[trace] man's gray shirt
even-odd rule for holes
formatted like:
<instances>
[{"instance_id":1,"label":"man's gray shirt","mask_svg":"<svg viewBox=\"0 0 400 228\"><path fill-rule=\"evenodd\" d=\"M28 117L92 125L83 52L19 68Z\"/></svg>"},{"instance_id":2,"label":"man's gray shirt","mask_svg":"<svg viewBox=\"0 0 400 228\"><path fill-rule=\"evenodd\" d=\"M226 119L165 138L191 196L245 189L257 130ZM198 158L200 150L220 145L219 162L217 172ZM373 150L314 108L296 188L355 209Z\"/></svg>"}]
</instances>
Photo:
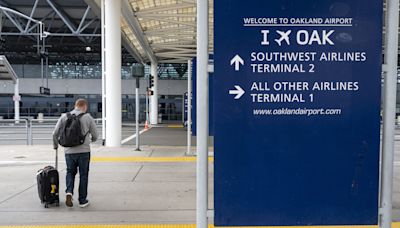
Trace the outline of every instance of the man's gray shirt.
<instances>
[{"instance_id":1,"label":"man's gray shirt","mask_svg":"<svg viewBox=\"0 0 400 228\"><path fill-rule=\"evenodd\" d=\"M82 132L83 134L87 134L84 143L81 145L73 147L65 148L64 149L65 154L70 154L85 153L90 152L90 144L91 142L95 142L98 138L98 133L96 127L95 121L94 120L89 113L87 113L80 117ZM53 132L53 142L54 148L58 148L59 143L57 138L57 134L61 126L61 123L65 122L67 119L67 115L63 114L59 119L57 123ZM83 112L79 111L81 110L75 109L70 113L77 116Z\"/></svg>"}]
</instances>

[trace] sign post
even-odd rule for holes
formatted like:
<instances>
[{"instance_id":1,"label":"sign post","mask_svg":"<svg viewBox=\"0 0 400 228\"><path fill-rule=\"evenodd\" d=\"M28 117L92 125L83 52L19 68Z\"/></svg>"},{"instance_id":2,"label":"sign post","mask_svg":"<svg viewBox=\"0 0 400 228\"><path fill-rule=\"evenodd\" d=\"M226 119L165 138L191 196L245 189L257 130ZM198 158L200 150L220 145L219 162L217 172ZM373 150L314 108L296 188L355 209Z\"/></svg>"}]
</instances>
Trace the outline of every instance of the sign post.
<instances>
[{"instance_id":1,"label":"sign post","mask_svg":"<svg viewBox=\"0 0 400 228\"><path fill-rule=\"evenodd\" d=\"M196 134L196 154L197 158L196 167L196 228L207 228L208 226L207 212L208 208L208 146L209 124L209 93L208 74L207 69L208 65L209 29L209 1L197 1L197 33L196 31L197 36L196 77L197 84L196 85L196 92L193 91L193 94L196 93L196 121L197 125Z\"/></svg>"},{"instance_id":2,"label":"sign post","mask_svg":"<svg viewBox=\"0 0 400 228\"><path fill-rule=\"evenodd\" d=\"M136 130L135 128L136 134L136 147L135 151L141 151L140 146L140 132L139 128L140 108L140 95L139 93L140 81L139 77L136 77L136 81L135 96L135 122Z\"/></svg>"},{"instance_id":3,"label":"sign post","mask_svg":"<svg viewBox=\"0 0 400 228\"><path fill-rule=\"evenodd\" d=\"M379 162L382 44L382 0L365 1L359 0L340 2L333 0L302 0L273 1L257 0L245 5L242 1L220 0L215 2L215 196L215 226L291 226L314 225L378 225Z\"/></svg>"},{"instance_id":4,"label":"sign post","mask_svg":"<svg viewBox=\"0 0 400 228\"><path fill-rule=\"evenodd\" d=\"M381 199L380 203L382 215L380 222L380 228L390 228L392 224L392 202L393 180L394 143L395 133L396 100L398 69L398 42L399 12L399 0L391 0L387 2L387 18L386 37L385 64L387 64L387 71L385 75L383 118L382 152L381 183Z\"/></svg>"},{"instance_id":5,"label":"sign post","mask_svg":"<svg viewBox=\"0 0 400 228\"><path fill-rule=\"evenodd\" d=\"M135 124L136 130L135 128L136 134L136 147L135 151L141 151L140 146L140 132L139 128L140 108L140 96L139 92L140 82L140 78L144 77L144 66L141 64L132 64L131 69L131 71L132 77L136 79L135 88Z\"/></svg>"}]
</instances>

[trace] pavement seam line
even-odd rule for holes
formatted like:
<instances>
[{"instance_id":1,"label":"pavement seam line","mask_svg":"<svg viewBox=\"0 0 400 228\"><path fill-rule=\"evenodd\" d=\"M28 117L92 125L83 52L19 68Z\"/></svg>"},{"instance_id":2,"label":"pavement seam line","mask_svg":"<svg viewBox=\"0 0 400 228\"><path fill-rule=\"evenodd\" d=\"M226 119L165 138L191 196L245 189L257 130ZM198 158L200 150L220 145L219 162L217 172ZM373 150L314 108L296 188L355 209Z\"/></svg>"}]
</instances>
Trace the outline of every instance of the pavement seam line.
<instances>
[{"instance_id":1,"label":"pavement seam line","mask_svg":"<svg viewBox=\"0 0 400 228\"><path fill-rule=\"evenodd\" d=\"M141 166L136 174L133 178L131 182L135 182L135 181L137 177L141 171L143 169L144 165L141 165Z\"/></svg>"},{"instance_id":2,"label":"pavement seam line","mask_svg":"<svg viewBox=\"0 0 400 228\"><path fill-rule=\"evenodd\" d=\"M15 194L9 197L2 201L0 201L0 205L14 198L15 197L16 197L32 188L33 187L37 185L35 182L34 184L33 184L27 188L23 190L22 191Z\"/></svg>"},{"instance_id":3,"label":"pavement seam line","mask_svg":"<svg viewBox=\"0 0 400 228\"><path fill-rule=\"evenodd\" d=\"M152 157L152 156L155 151L156 150L152 148L150 153L148 157Z\"/></svg>"},{"instance_id":4,"label":"pavement seam line","mask_svg":"<svg viewBox=\"0 0 400 228\"><path fill-rule=\"evenodd\" d=\"M38 185L36 184L38 183L35 183L33 184L27 188L23 190L22 191L17 193L2 201L0 201L0 205L10 200L27 191L33 187ZM66 168L62 169L60 169L59 172L60 173L66 170Z\"/></svg>"}]
</instances>

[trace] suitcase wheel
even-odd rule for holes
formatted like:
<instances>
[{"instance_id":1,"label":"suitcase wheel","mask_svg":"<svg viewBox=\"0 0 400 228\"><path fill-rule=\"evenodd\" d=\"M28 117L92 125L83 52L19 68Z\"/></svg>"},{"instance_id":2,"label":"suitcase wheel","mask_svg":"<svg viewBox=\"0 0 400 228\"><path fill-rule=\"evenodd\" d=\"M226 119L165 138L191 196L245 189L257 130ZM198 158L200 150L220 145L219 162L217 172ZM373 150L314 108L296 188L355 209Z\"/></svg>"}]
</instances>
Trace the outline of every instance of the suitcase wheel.
<instances>
[{"instance_id":1,"label":"suitcase wheel","mask_svg":"<svg viewBox=\"0 0 400 228\"><path fill-rule=\"evenodd\" d=\"M46 208L50 208L49 207L48 203L45 203L44 207Z\"/></svg>"}]
</instances>

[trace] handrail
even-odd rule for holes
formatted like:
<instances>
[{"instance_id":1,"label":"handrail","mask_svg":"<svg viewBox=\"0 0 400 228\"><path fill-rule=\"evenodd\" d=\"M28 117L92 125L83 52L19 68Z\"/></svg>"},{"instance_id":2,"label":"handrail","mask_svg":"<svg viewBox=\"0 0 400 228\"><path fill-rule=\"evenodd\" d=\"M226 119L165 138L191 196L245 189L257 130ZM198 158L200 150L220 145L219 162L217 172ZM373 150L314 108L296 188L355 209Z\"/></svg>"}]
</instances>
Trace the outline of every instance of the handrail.
<instances>
[{"instance_id":1,"label":"handrail","mask_svg":"<svg viewBox=\"0 0 400 228\"><path fill-rule=\"evenodd\" d=\"M48 134L48 132L41 131L39 129L44 129L54 128L55 124L57 123L58 119L49 119L45 118L43 119L21 118L20 120L8 119L0 119L0 128L4 128L21 129L26 128L26 138L8 137L5 139L10 140L26 140L27 145L33 145L33 140L51 140L51 137L47 138L42 137L40 138L33 138L33 129L39 130L34 133L38 135ZM14 130L14 131L1 132L8 135L17 135L22 133ZM94 119L97 127L102 127L102 118ZM8 123L11 125L3 125ZM0 140L4 140L1 137Z\"/></svg>"},{"instance_id":2,"label":"handrail","mask_svg":"<svg viewBox=\"0 0 400 228\"><path fill-rule=\"evenodd\" d=\"M43 129L54 128L58 120L58 117L57 119L51 118L44 118L42 119L31 119L30 121L31 125L31 129ZM31 145L33 144L34 140L52 140L52 137L44 138L46 137L36 138L32 136L31 139ZM96 124L96 125L100 125L102 119L100 118L96 119L94 119ZM42 135L47 133L49 132L37 132L37 131L33 134L38 135Z\"/></svg>"},{"instance_id":3,"label":"handrail","mask_svg":"<svg viewBox=\"0 0 400 228\"><path fill-rule=\"evenodd\" d=\"M29 125L29 121L26 119L21 119L17 120L13 119L0 119L0 123L0 128L8 128L12 126L7 126L1 125L1 123L11 123L21 125L21 122L23 122L26 130L26 138L7 138L7 140L26 140L27 144L27 145L31 145L30 142L30 137L31 131ZM14 128L16 128L15 124L13 127ZM24 128L22 127L16 127L18 128ZM18 134L16 133L11 133L14 134ZM12 132L8 133L9 134Z\"/></svg>"}]
</instances>

